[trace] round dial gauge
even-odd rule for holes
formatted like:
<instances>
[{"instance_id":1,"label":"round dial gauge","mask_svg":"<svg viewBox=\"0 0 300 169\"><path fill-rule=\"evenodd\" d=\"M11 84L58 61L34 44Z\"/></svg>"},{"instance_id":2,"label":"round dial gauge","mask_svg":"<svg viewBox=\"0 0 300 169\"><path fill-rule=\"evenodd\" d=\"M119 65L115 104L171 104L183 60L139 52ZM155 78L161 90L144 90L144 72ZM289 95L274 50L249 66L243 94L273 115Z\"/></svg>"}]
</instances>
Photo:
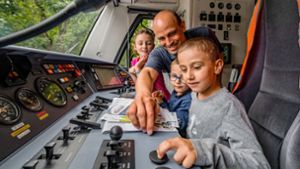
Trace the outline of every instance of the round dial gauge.
<instances>
[{"instance_id":1,"label":"round dial gauge","mask_svg":"<svg viewBox=\"0 0 300 169\"><path fill-rule=\"evenodd\" d=\"M22 114L20 109L19 106L15 104L12 100L6 97L2 96L0 96L0 124L12 124L16 122L20 119Z\"/></svg>"},{"instance_id":2,"label":"round dial gauge","mask_svg":"<svg viewBox=\"0 0 300 169\"><path fill-rule=\"evenodd\" d=\"M66 95L64 91L59 85L59 84L54 81L48 79L44 77L43 77L36 79L36 86L37 90L43 97L46 101L55 106L61 107L66 105L67 103L67 99Z\"/></svg>"},{"instance_id":3,"label":"round dial gauge","mask_svg":"<svg viewBox=\"0 0 300 169\"><path fill-rule=\"evenodd\" d=\"M21 104L23 106L27 109L31 111L35 111L36 112L42 110L43 106L38 96L32 91L28 89L24 88L20 88L16 93L16 97L17 99Z\"/></svg>"}]
</instances>

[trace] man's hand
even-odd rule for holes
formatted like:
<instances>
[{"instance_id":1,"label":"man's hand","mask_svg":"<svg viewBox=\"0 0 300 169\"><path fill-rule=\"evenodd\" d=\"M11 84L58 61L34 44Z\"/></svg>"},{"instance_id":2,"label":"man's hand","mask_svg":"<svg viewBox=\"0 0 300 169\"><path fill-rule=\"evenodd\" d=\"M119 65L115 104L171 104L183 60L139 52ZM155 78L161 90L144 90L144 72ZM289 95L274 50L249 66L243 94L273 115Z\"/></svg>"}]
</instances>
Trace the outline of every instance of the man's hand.
<instances>
[{"instance_id":1,"label":"man's hand","mask_svg":"<svg viewBox=\"0 0 300 169\"><path fill-rule=\"evenodd\" d=\"M139 128L144 131L146 131L150 135L153 133L156 114L157 113L159 112L159 107L156 103L154 98L151 95L153 88L154 81L157 79L159 73L154 69L149 67L144 67L138 77L136 84L136 95L135 100L128 109L127 114L129 118L135 127Z\"/></svg>"},{"instance_id":2,"label":"man's hand","mask_svg":"<svg viewBox=\"0 0 300 169\"><path fill-rule=\"evenodd\" d=\"M166 154L166 152L172 149L175 149L176 151L175 156L174 154L173 159L179 164L183 164L181 165L185 168L191 168L196 161L197 157L197 153L195 148L190 140L178 137L176 138L174 138L163 141L159 146L157 150L158 158L162 159L161 158Z\"/></svg>"},{"instance_id":3,"label":"man's hand","mask_svg":"<svg viewBox=\"0 0 300 169\"><path fill-rule=\"evenodd\" d=\"M144 95L140 97L136 96L135 100L130 106L127 112L127 114L132 123L135 127L139 128L144 131L147 131L148 135L152 135L153 134L155 118L157 113L159 112L159 107L156 103L155 99L153 97L145 95Z\"/></svg>"}]
</instances>

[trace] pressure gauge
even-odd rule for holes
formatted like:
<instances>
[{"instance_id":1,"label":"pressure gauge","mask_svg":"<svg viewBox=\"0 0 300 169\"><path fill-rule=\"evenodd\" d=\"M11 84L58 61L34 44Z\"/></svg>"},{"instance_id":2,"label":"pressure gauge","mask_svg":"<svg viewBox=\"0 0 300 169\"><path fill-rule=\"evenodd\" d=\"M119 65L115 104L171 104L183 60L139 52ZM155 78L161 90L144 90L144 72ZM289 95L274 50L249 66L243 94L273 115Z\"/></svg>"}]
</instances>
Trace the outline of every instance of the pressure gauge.
<instances>
[{"instance_id":1,"label":"pressure gauge","mask_svg":"<svg viewBox=\"0 0 300 169\"><path fill-rule=\"evenodd\" d=\"M36 80L36 86L37 90L46 101L55 106L60 107L65 106L67 103L67 97L65 92L59 84L54 81L50 80L45 77L41 77Z\"/></svg>"},{"instance_id":2,"label":"pressure gauge","mask_svg":"<svg viewBox=\"0 0 300 169\"><path fill-rule=\"evenodd\" d=\"M22 106L28 110L32 111L37 112L41 110L42 110L43 106L41 101L39 97L32 91L28 89L24 88L21 88L17 90L16 95L16 99L20 102Z\"/></svg>"},{"instance_id":3,"label":"pressure gauge","mask_svg":"<svg viewBox=\"0 0 300 169\"><path fill-rule=\"evenodd\" d=\"M20 109L18 105L16 104L10 99L9 98L4 96L0 96L0 124L12 124L16 122L20 119L22 114Z\"/></svg>"}]
</instances>

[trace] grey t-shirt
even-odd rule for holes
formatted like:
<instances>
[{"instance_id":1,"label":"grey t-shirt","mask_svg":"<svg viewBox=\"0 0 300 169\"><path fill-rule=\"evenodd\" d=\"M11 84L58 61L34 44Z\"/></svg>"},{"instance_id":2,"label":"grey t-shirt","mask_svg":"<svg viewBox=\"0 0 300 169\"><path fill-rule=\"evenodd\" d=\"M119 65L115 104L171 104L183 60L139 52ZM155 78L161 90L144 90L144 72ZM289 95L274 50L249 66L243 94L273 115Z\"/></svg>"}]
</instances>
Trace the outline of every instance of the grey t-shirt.
<instances>
[{"instance_id":1,"label":"grey t-shirt","mask_svg":"<svg viewBox=\"0 0 300 169\"><path fill-rule=\"evenodd\" d=\"M269 169L270 167L262 151L262 149L256 138L244 108L240 101L225 88L221 88L218 92L204 100L199 100L196 95L196 93L192 93L192 101L190 111L189 123L187 131L188 135L197 151L198 157L196 164L203 168L226 169L224 168L237 169Z\"/></svg>"}]
</instances>

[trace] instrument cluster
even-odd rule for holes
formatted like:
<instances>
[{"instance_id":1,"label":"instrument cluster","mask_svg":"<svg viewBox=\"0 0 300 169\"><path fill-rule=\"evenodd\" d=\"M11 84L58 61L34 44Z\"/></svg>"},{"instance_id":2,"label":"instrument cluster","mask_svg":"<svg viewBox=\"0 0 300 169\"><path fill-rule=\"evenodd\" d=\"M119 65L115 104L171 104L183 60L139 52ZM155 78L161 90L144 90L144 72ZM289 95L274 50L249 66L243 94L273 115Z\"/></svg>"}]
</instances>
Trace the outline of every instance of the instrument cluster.
<instances>
[{"instance_id":1,"label":"instrument cluster","mask_svg":"<svg viewBox=\"0 0 300 169\"><path fill-rule=\"evenodd\" d=\"M0 50L0 139L0 145L6 149L0 152L0 162L36 136L46 129L76 106L95 92L101 90L109 90L117 88L121 88L132 85L134 83L125 69L118 68L118 65L93 60L79 59L74 56L70 56L66 54L61 55L45 52L40 52L15 48L4 48ZM86 113L79 117L86 119L91 115ZM99 103L95 103L97 107Z\"/></svg>"},{"instance_id":2,"label":"instrument cluster","mask_svg":"<svg viewBox=\"0 0 300 169\"><path fill-rule=\"evenodd\" d=\"M87 83L86 79L82 73L82 71L77 65L82 62L76 62L68 56L63 55L58 58L56 55L47 53L38 53L35 51L26 51L12 48L14 49L0 49L0 131L0 145L6 147L5 151L0 151L0 162L8 156L48 127L67 113L78 104L85 99L90 96L93 92Z\"/></svg>"},{"instance_id":3,"label":"instrument cluster","mask_svg":"<svg viewBox=\"0 0 300 169\"><path fill-rule=\"evenodd\" d=\"M67 97L67 93L76 93L76 85L70 84L64 88L63 85L70 81L75 84L81 81L76 77L77 82L72 79L73 75L67 75L71 73L68 71L59 72L63 77L56 80L48 75L57 74L56 70L49 74L49 70L45 69L45 74L40 74L43 76L36 76L22 78L17 75L21 74L14 69L15 73L10 70L6 71L8 72L6 79L2 85L4 90L6 89L10 91L8 94L1 94L0 99L0 125L11 125L15 124L21 120L23 112L36 113L43 111L45 103L55 107L63 107L67 105L68 101ZM12 82L16 79L24 83L7 83L8 79ZM16 67L16 65L11 65L10 69L12 67ZM81 90L80 94L85 93ZM73 69L77 71L79 69ZM27 82L30 78L30 82ZM75 97L78 98L79 96Z\"/></svg>"}]
</instances>

